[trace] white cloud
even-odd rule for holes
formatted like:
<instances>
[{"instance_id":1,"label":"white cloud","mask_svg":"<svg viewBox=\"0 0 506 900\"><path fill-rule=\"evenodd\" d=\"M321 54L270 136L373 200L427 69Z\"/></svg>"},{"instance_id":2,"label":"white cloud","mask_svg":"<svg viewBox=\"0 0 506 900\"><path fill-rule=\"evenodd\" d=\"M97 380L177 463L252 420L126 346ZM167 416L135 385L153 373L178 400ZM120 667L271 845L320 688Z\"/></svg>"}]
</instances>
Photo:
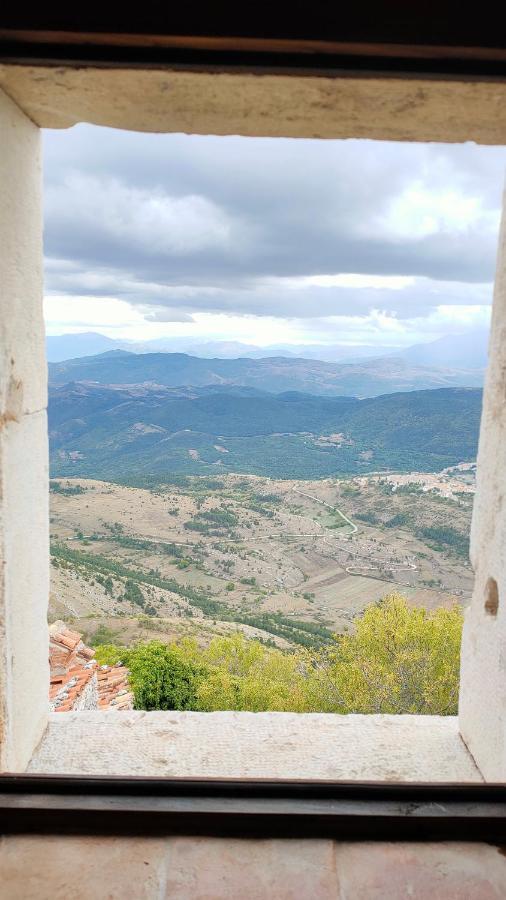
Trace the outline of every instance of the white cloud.
<instances>
[{"instance_id":1,"label":"white cloud","mask_svg":"<svg viewBox=\"0 0 506 900\"><path fill-rule=\"evenodd\" d=\"M450 233L456 235L465 233L472 229L485 228L487 232L494 231L499 227L499 211L483 209L481 198L476 196L470 196L456 190L449 189L438 192L429 189L421 184L414 184L392 200L386 215L379 220L379 228L392 238L414 240L443 233Z\"/></svg>"},{"instance_id":2,"label":"white cloud","mask_svg":"<svg viewBox=\"0 0 506 900\"><path fill-rule=\"evenodd\" d=\"M363 288L400 290L414 284L415 280L413 276L391 276L354 273L340 273L333 274L305 276L295 279L278 279L276 283L296 289L310 286L323 287Z\"/></svg>"},{"instance_id":3,"label":"white cloud","mask_svg":"<svg viewBox=\"0 0 506 900\"><path fill-rule=\"evenodd\" d=\"M366 141L303 141L174 135L143 135L79 126L68 131L46 135L46 311L51 331L94 329L135 338L192 332L192 336L234 339L262 344L286 341L413 342L420 336L456 331L488 318L505 155L504 148L386 143Z\"/></svg>"}]
</instances>

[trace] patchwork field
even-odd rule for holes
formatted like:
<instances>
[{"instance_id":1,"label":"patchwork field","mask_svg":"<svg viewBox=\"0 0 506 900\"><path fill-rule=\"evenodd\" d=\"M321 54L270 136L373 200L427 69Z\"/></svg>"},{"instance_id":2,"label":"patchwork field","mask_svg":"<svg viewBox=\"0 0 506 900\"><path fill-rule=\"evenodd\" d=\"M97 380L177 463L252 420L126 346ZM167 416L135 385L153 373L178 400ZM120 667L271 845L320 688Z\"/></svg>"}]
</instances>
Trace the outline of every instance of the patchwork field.
<instances>
[{"instance_id":1,"label":"patchwork field","mask_svg":"<svg viewBox=\"0 0 506 900\"><path fill-rule=\"evenodd\" d=\"M430 475L411 475L401 483L388 475L309 481L277 480L259 476L178 477L172 485L148 481L145 489L80 478L53 480L51 497L52 575L50 615L74 621L87 636L128 642L155 636L169 640L175 636L195 635L205 643L212 635L238 629L280 646L323 644L336 632L347 631L366 606L393 591L400 591L413 603L431 608L469 601L473 577L466 553L473 496L473 468Z\"/></svg>"}]
</instances>

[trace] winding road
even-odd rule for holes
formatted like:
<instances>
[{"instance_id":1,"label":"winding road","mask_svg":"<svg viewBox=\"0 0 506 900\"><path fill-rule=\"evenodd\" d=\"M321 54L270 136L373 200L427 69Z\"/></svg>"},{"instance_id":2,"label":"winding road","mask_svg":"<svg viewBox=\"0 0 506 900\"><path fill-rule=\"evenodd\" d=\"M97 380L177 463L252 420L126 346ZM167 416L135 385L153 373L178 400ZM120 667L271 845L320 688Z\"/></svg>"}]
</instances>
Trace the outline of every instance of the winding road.
<instances>
[{"instance_id":1,"label":"winding road","mask_svg":"<svg viewBox=\"0 0 506 900\"><path fill-rule=\"evenodd\" d=\"M358 532L358 528L340 509L313 495L293 487L292 489L294 492L325 506L333 511L338 513L341 517L352 529L347 536Z\"/></svg>"}]
</instances>

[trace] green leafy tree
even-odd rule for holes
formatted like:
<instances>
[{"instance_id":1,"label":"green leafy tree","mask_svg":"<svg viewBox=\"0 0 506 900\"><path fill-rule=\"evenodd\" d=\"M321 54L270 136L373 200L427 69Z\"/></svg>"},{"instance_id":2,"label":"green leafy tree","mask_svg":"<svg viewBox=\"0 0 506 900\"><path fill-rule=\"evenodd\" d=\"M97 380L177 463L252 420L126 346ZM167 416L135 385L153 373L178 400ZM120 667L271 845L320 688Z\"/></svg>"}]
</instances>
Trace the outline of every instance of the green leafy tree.
<instances>
[{"instance_id":1,"label":"green leafy tree","mask_svg":"<svg viewBox=\"0 0 506 900\"><path fill-rule=\"evenodd\" d=\"M215 638L202 656L208 674L200 683L198 689L199 708L203 710L293 711L298 712L306 711L306 702L303 671L299 666L299 655L268 648L256 640L247 640L241 633L229 637Z\"/></svg>"},{"instance_id":2,"label":"green leafy tree","mask_svg":"<svg viewBox=\"0 0 506 900\"><path fill-rule=\"evenodd\" d=\"M356 624L356 633L336 638L335 646L306 657L308 701L312 708L335 713L373 713L454 715L457 711L459 679L460 650L463 616L459 607L428 612L422 608L411 608L400 594L393 594L368 608Z\"/></svg>"},{"instance_id":3,"label":"green leafy tree","mask_svg":"<svg viewBox=\"0 0 506 900\"><path fill-rule=\"evenodd\" d=\"M128 666L130 656L133 651L131 649L110 643L104 643L102 644L95 645L95 659L99 665L106 665L113 666L121 662L123 665Z\"/></svg>"},{"instance_id":4,"label":"green leafy tree","mask_svg":"<svg viewBox=\"0 0 506 900\"><path fill-rule=\"evenodd\" d=\"M393 594L367 608L363 616L356 621L354 634L334 637L331 645L316 649L285 651L245 637L242 633L214 638L204 650L191 638L167 645L156 641L128 649L109 644L97 648L97 662L113 664L120 660L130 668L130 679L137 709L163 709L228 710L354 713L409 713L448 715L457 713L460 647L463 616L459 607L431 611L410 607L402 596Z\"/></svg>"},{"instance_id":5,"label":"green leafy tree","mask_svg":"<svg viewBox=\"0 0 506 900\"><path fill-rule=\"evenodd\" d=\"M134 694L134 704L136 709L153 710L182 710L195 709L197 705L197 687L204 673L201 667L186 659L176 645L168 645L158 641L152 641L136 648L130 654L128 663L130 671L129 681Z\"/></svg>"}]
</instances>

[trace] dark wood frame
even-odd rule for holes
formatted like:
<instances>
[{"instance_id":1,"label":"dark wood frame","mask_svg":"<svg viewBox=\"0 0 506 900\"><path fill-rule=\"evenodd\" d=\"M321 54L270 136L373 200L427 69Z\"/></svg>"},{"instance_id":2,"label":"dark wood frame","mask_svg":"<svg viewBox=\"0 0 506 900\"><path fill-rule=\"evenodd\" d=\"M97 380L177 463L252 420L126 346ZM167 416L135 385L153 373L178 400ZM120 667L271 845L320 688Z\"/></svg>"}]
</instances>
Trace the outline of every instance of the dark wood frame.
<instances>
[{"instance_id":1,"label":"dark wood frame","mask_svg":"<svg viewBox=\"0 0 506 900\"><path fill-rule=\"evenodd\" d=\"M38 5L21 0L15 4L5 4L0 14L0 61L23 64L163 67L212 70L274 71L355 76L385 75L405 77L419 76L476 80L506 78L506 15L500 3L483 0L478 13L475 4L452 0L359 0L351 5L332 0L257 0L252 6L226 0L197 0L181 5L145 0L141 6L88 1L84 6L58 2Z\"/></svg>"},{"instance_id":2,"label":"dark wood frame","mask_svg":"<svg viewBox=\"0 0 506 900\"><path fill-rule=\"evenodd\" d=\"M331 838L343 840L438 841L446 840L477 841L506 845L506 785L403 784L185 779L19 775L0 776L0 834L23 833L113 835L192 835L225 837L300 838Z\"/></svg>"}]
</instances>

